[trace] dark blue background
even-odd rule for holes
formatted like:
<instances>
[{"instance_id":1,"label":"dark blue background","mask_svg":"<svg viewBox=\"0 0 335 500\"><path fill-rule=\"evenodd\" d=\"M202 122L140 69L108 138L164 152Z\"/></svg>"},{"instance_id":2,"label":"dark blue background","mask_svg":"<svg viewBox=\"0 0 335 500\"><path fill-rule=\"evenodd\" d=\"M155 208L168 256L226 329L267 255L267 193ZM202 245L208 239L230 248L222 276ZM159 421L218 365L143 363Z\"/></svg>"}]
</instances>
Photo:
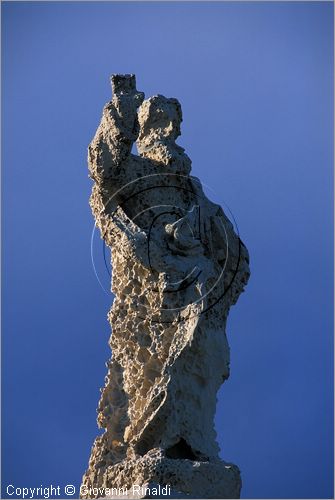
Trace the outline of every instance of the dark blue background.
<instances>
[{"instance_id":1,"label":"dark blue background","mask_svg":"<svg viewBox=\"0 0 335 500\"><path fill-rule=\"evenodd\" d=\"M88 205L91 184L87 177L86 148L96 130L104 103L110 99L109 74L136 72L138 87L148 95L159 93L180 99L185 114L180 142L193 160L193 173L209 186L207 193L213 200L227 203L236 217L242 237L250 251L252 276L246 291L230 314L228 329L232 358L231 377L219 394L216 425L223 458L237 463L243 472L243 498L325 498L333 496L332 277L332 265L333 7L331 2L263 3L108 3L62 2L2 3L3 41L3 233L2 442L3 456L2 471L3 497L7 484L31 487L80 483L96 431L96 407L106 370L104 363L109 356L107 314L112 298L102 291L92 271L90 244L93 221ZM108 275L104 271L99 238L94 239L95 262L103 284L108 288Z\"/></svg>"}]
</instances>

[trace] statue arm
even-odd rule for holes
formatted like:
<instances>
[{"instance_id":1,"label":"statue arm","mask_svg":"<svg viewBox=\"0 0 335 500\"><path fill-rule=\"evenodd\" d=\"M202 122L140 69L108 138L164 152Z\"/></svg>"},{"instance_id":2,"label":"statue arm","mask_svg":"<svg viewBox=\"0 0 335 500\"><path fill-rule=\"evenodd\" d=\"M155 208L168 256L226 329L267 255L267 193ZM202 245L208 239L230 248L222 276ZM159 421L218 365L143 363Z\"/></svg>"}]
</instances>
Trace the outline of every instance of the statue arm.
<instances>
[{"instance_id":1,"label":"statue arm","mask_svg":"<svg viewBox=\"0 0 335 500\"><path fill-rule=\"evenodd\" d=\"M117 179L122 169L122 165L130 156L133 143L136 141L138 133L137 109L143 101L144 97L144 93L136 91L135 82L135 78L131 75L114 75L112 78L113 96L112 100L105 105L101 121L96 133L88 149L88 162L90 175L97 185L105 191L109 186L112 190L112 185L117 183Z\"/></svg>"}]
</instances>

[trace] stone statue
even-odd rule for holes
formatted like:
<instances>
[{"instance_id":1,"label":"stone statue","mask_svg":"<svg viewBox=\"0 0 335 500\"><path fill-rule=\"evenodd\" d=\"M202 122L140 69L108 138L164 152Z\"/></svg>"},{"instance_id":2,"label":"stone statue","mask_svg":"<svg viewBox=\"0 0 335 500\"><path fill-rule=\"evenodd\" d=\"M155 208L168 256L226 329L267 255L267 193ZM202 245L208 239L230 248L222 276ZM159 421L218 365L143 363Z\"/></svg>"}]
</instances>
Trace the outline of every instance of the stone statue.
<instances>
[{"instance_id":1,"label":"stone statue","mask_svg":"<svg viewBox=\"0 0 335 500\"><path fill-rule=\"evenodd\" d=\"M182 120L181 106L176 99L157 95L146 100L143 93L136 91L135 75L112 75L113 99L104 107L102 119L88 152L89 171L94 183L90 203L97 226L112 255L112 290L116 297L108 317L113 331L109 342L113 353L98 408L98 425L105 430L94 442L88 469L84 475L81 493L82 498L108 497L96 488L125 488L129 498L155 498L155 493L131 493L132 485L169 485L175 498L239 498L241 483L238 467L220 460L214 425L217 390L229 376L229 349L225 329L230 306L235 304L249 278L248 253L222 209L207 198L198 179L190 175L191 161L177 141ZM131 153L135 141L139 156ZM118 498L114 491L110 498Z\"/></svg>"}]
</instances>

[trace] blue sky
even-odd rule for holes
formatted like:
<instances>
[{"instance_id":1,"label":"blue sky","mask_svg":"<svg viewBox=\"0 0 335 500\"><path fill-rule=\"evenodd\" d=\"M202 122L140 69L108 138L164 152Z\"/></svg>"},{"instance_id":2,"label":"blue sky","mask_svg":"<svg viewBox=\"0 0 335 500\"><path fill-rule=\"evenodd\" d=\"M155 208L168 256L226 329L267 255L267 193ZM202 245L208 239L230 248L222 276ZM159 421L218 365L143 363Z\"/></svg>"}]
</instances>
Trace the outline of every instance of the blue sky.
<instances>
[{"instance_id":1,"label":"blue sky","mask_svg":"<svg viewBox=\"0 0 335 500\"><path fill-rule=\"evenodd\" d=\"M138 88L148 96L159 93L181 100L184 118L180 142L193 161L193 173L216 192L206 191L214 201L224 202L231 208L250 253L252 277L245 293L231 312L227 326L231 351L231 377L219 392L216 426L223 458L239 464L243 476L243 498L330 498L333 494L333 389L332 288L333 270L332 167L333 133L333 5L329 2L164 3L2 2L3 95L2 258L2 496L8 484L29 487L72 484L78 487L87 463L96 432L96 408L109 354L107 314L112 298L102 291L91 268L90 243L93 221L88 204L91 183L87 176L86 150L98 124L103 106L111 97L110 73L136 73ZM104 269L99 238L93 240L96 264L103 283L108 288L108 276Z\"/></svg>"}]
</instances>

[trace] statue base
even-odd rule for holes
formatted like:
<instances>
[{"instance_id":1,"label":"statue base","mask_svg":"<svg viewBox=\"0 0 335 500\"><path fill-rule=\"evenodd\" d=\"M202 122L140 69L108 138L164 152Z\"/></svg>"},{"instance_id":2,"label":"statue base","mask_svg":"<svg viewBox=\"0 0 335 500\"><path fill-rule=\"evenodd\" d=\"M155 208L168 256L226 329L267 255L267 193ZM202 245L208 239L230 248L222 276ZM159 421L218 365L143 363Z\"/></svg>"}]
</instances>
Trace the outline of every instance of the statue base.
<instances>
[{"instance_id":1,"label":"statue base","mask_svg":"<svg viewBox=\"0 0 335 500\"><path fill-rule=\"evenodd\" d=\"M162 450L152 450L143 456L131 459L126 459L95 474L91 468L85 475L81 490L81 498L107 498L114 500L173 498L231 499L240 498L241 484L240 472L237 466L219 459L212 461L195 461L187 459L173 459L165 457Z\"/></svg>"}]
</instances>

